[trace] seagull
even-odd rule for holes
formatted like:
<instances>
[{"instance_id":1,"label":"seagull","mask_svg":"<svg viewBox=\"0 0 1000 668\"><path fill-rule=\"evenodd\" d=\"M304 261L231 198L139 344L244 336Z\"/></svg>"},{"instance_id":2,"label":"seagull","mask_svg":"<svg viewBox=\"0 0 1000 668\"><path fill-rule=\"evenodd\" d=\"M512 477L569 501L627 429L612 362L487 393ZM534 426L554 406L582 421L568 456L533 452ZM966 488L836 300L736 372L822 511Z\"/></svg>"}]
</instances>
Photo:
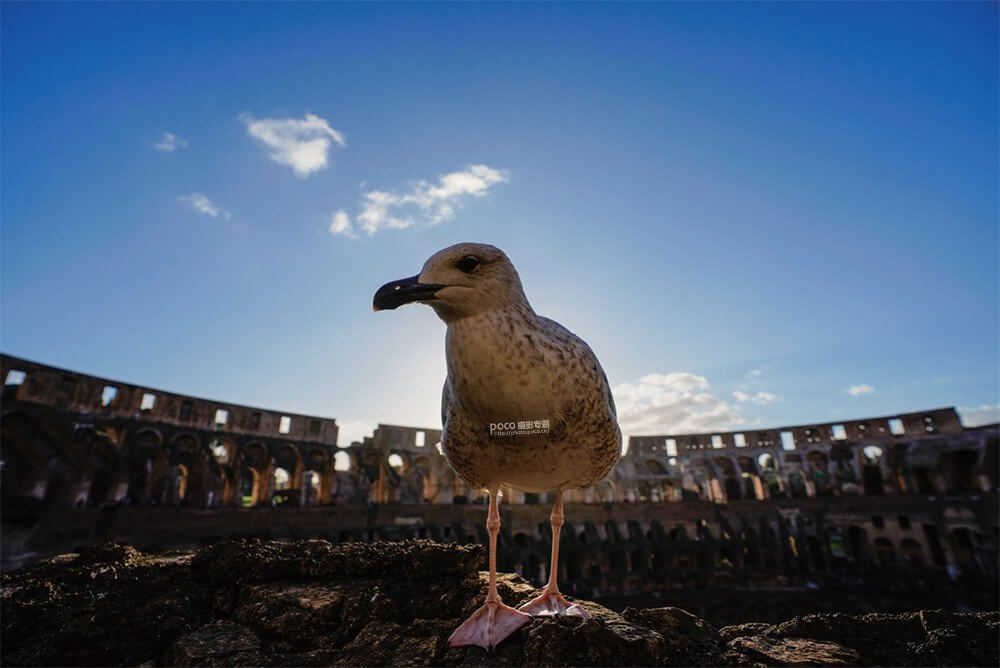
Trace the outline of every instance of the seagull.
<instances>
[{"instance_id":1,"label":"seagull","mask_svg":"<svg viewBox=\"0 0 1000 668\"><path fill-rule=\"evenodd\" d=\"M582 606L568 603L556 585L564 490L586 488L605 478L620 457L622 437L607 377L590 346L563 326L534 312L525 295L519 275L508 256L494 245L461 242L431 255L418 275L386 283L374 294L373 310L390 310L414 302L430 305L446 325L447 376L442 394L442 452L458 475L468 484L490 495L486 526L489 536L489 587L485 602L448 638L451 646L477 645L490 650L536 615L590 616ZM502 603L496 587L496 551L500 521L497 496L504 487L531 493L556 492L551 514L552 542L549 578L540 595L516 609Z\"/></svg>"}]
</instances>

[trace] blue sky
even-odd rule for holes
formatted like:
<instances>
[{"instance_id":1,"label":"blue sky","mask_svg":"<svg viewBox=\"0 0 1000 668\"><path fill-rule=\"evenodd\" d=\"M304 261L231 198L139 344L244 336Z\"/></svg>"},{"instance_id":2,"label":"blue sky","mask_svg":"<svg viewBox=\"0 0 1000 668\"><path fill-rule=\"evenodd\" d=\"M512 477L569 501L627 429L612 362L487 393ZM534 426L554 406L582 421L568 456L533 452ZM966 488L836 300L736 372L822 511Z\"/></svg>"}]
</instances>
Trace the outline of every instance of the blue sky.
<instances>
[{"instance_id":1,"label":"blue sky","mask_svg":"<svg viewBox=\"0 0 1000 668\"><path fill-rule=\"evenodd\" d=\"M536 311L560 321L592 343L615 387L628 433L700 430L832 420L956 404L974 421L1000 412L1000 271L998 267L998 5L991 3L546 4L2 4L1 346L4 352L130 382L224 400L337 417L351 434L372 421L436 426L443 375L443 326L428 308L372 314L371 295L384 281L416 273L429 254L459 240L494 242L513 258Z\"/></svg>"}]
</instances>

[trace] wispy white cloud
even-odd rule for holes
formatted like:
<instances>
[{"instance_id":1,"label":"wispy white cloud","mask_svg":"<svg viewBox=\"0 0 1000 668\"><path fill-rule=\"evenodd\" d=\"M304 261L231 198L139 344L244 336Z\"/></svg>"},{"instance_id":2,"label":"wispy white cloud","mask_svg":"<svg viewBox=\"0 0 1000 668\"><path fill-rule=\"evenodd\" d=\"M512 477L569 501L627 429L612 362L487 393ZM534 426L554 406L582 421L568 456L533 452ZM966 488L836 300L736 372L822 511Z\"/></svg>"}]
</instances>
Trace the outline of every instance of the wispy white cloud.
<instances>
[{"instance_id":1,"label":"wispy white cloud","mask_svg":"<svg viewBox=\"0 0 1000 668\"><path fill-rule=\"evenodd\" d=\"M774 393L765 391L759 391L753 394L737 389L732 393L737 402L751 402L760 405L768 405L782 400L784 398Z\"/></svg>"},{"instance_id":2,"label":"wispy white cloud","mask_svg":"<svg viewBox=\"0 0 1000 668\"><path fill-rule=\"evenodd\" d=\"M759 377L762 373L762 369L753 369L749 371L744 374L744 378L750 378Z\"/></svg>"},{"instance_id":3,"label":"wispy white cloud","mask_svg":"<svg viewBox=\"0 0 1000 668\"><path fill-rule=\"evenodd\" d=\"M406 192L388 191L373 189L363 194L359 207L360 211L349 226L342 226L340 233L350 237L354 232L355 223L369 237L384 229L402 229L419 225L435 225L452 218L468 199L485 197L493 185L508 181L507 171L480 164L469 165L463 170L450 172L439 177L437 182L417 181Z\"/></svg>"},{"instance_id":4,"label":"wispy white cloud","mask_svg":"<svg viewBox=\"0 0 1000 668\"><path fill-rule=\"evenodd\" d=\"M958 407L957 410L959 412L963 425L967 427L973 427L1000 422L1000 404L983 404L977 407Z\"/></svg>"},{"instance_id":5,"label":"wispy white cloud","mask_svg":"<svg viewBox=\"0 0 1000 668\"><path fill-rule=\"evenodd\" d=\"M157 150L163 152L173 152L180 148L184 148L188 146L188 141L176 134L168 132L162 132L158 139L153 143L153 147Z\"/></svg>"},{"instance_id":6,"label":"wispy white cloud","mask_svg":"<svg viewBox=\"0 0 1000 668\"><path fill-rule=\"evenodd\" d=\"M230 212L215 204L206 195L196 192L178 198L179 201L188 205L200 212L217 219L229 220L232 217Z\"/></svg>"},{"instance_id":7,"label":"wispy white cloud","mask_svg":"<svg viewBox=\"0 0 1000 668\"><path fill-rule=\"evenodd\" d=\"M615 385L612 389L618 410L619 422L627 435L699 432L733 427L747 422L732 405L710 393L710 386L706 377L686 372L676 372L665 374L648 374L633 382L626 382Z\"/></svg>"},{"instance_id":8,"label":"wispy white cloud","mask_svg":"<svg viewBox=\"0 0 1000 668\"><path fill-rule=\"evenodd\" d=\"M356 236L353 225L349 216L344 209L340 209L332 214L330 218L330 223L329 232L333 235L343 235L352 238L356 238Z\"/></svg>"},{"instance_id":9,"label":"wispy white cloud","mask_svg":"<svg viewBox=\"0 0 1000 668\"><path fill-rule=\"evenodd\" d=\"M867 384L860 384L849 387L845 392L851 396L855 397L876 392L875 388Z\"/></svg>"},{"instance_id":10,"label":"wispy white cloud","mask_svg":"<svg viewBox=\"0 0 1000 668\"><path fill-rule=\"evenodd\" d=\"M313 114L306 114L302 119L288 118L270 118L256 119L248 113L242 113L240 119L246 127L248 134L264 146L269 157L275 162L291 167L297 176L305 178L314 172L327 167L331 145L346 146L346 141L344 135L330 126L327 120Z\"/></svg>"}]
</instances>

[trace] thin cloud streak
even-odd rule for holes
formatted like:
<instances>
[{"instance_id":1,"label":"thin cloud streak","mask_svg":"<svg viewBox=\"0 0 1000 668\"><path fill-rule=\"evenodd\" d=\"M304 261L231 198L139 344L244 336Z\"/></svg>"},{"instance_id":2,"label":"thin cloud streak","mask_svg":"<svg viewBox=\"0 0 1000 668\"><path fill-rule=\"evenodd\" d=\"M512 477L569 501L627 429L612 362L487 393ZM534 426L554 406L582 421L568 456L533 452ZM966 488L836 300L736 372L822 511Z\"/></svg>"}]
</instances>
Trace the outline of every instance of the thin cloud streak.
<instances>
[{"instance_id":1,"label":"thin cloud streak","mask_svg":"<svg viewBox=\"0 0 1000 668\"><path fill-rule=\"evenodd\" d=\"M186 148L188 144L187 140L174 133L167 132L163 132L157 140L153 143L153 147L160 152L173 152L180 148Z\"/></svg>"},{"instance_id":2,"label":"thin cloud streak","mask_svg":"<svg viewBox=\"0 0 1000 668\"><path fill-rule=\"evenodd\" d=\"M384 229L404 229L416 226L432 226L451 219L469 198L481 198L487 196L492 186L509 181L509 172L482 164L466 166L464 170L450 172L440 176L437 182L417 181L408 191L401 193L392 191L372 190L363 194L360 204L360 211L353 220L341 218L336 225L337 230L331 225L331 233L356 238L358 226L369 238Z\"/></svg>"},{"instance_id":3,"label":"thin cloud streak","mask_svg":"<svg viewBox=\"0 0 1000 668\"><path fill-rule=\"evenodd\" d=\"M190 206L197 211L216 219L220 218L227 221L231 219L231 213L223 208L213 203L208 197L201 193L193 192L191 194L179 197L178 200Z\"/></svg>"}]
</instances>

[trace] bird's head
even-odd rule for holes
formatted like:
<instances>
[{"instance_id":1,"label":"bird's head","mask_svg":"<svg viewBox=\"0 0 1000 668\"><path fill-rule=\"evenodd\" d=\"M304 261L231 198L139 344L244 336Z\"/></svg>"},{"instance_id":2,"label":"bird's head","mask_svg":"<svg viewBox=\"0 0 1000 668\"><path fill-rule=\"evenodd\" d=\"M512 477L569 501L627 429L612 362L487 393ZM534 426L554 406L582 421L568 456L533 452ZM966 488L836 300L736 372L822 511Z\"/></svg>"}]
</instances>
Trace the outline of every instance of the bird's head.
<instances>
[{"instance_id":1,"label":"bird's head","mask_svg":"<svg viewBox=\"0 0 1000 668\"><path fill-rule=\"evenodd\" d=\"M459 243L437 252L426 261L418 275L390 282L381 287L374 296L373 305L375 311L397 308L407 303L418 302L429 304L446 323L507 306L527 305L520 279L513 265L504 252L492 245L477 243Z\"/></svg>"}]
</instances>

